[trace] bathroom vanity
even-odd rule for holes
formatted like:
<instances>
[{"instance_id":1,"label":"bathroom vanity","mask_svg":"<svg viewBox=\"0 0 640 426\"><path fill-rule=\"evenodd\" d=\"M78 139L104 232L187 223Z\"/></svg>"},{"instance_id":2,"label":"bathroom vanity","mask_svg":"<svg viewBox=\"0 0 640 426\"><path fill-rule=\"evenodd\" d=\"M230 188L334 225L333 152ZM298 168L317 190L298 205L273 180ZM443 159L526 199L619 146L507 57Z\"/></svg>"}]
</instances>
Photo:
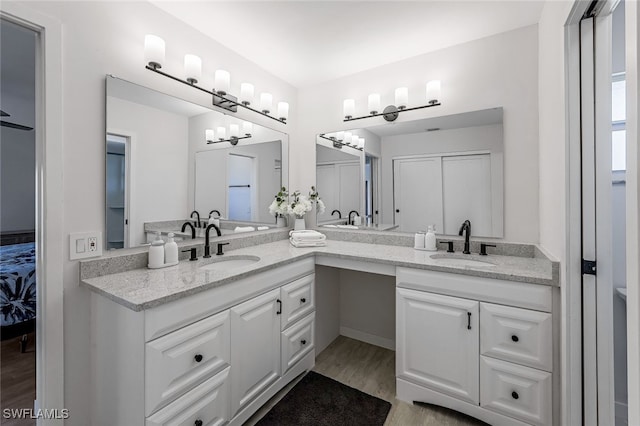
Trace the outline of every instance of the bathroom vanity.
<instances>
[{"instance_id":1,"label":"bathroom vanity","mask_svg":"<svg viewBox=\"0 0 640 426\"><path fill-rule=\"evenodd\" d=\"M316 321L318 287L326 283L316 280L315 265L396 277L396 360L397 398L409 402L424 402L452 408L493 424L558 424L552 397L557 390L557 317L553 312L558 294L558 265L538 253L535 257L457 255L431 258L431 254L403 246L329 239L326 247L297 249L284 240L229 251L224 257L187 261L162 270L134 269L97 277L99 259L81 263L82 285L92 290L93 425L158 425L169 424L241 424L293 378L314 367L317 331L324 326Z\"/></svg>"}]
</instances>

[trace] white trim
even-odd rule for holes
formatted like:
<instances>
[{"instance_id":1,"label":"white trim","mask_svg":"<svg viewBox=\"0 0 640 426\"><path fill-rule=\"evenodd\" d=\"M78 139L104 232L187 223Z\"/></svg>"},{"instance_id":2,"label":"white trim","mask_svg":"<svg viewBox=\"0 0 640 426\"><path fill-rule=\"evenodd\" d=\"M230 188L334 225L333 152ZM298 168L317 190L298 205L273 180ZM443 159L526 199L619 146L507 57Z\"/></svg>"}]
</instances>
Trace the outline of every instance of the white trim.
<instances>
[{"instance_id":1,"label":"white trim","mask_svg":"<svg viewBox=\"0 0 640 426\"><path fill-rule=\"evenodd\" d=\"M638 51L640 47L640 28L638 23L640 19L640 8L637 1L626 1L625 6L625 21L626 65L627 141L633 141L627 144L626 226L627 238L626 254L627 282L627 357L628 401L640 401L640 264L638 260L640 256L640 175L638 171L640 164L640 150L638 146L640 117L640 107L638 97L640 86ZM632 402L629 406L628 420L630 425L640 425L640 404Z\"/></svg>"},{"instance_id":2,"label":"white trim","mask_svg":"<svg viewBox=\"0 0 640 426\"><path fill-rule=\"evenodd\" d=\"M340 335L377 346L394 351L396 350L396 345L394 339L390 339L367 333L362 331L346 327L340 326Z\"/></svg>"},{"instance_id":3,"label":"white trim","mask_svg":"<svg viewBox=\"0 0 640 426\"><path fill-rule=\"evenodd\" d=\"M62 27L59 21L39 13L19 3L3 1L0 5L0 13L3 18L32 29L38 33L36 65L36 224L37 273L36 362L36 395L39 408L64 409L64 353L63 278L64 249L63 226L63 151L62 124L63 120L62 89ZM47 425L62 425L63 420L49 420ZM39 418L37 424L44 424Z\"/></svg>"}]
</instances>

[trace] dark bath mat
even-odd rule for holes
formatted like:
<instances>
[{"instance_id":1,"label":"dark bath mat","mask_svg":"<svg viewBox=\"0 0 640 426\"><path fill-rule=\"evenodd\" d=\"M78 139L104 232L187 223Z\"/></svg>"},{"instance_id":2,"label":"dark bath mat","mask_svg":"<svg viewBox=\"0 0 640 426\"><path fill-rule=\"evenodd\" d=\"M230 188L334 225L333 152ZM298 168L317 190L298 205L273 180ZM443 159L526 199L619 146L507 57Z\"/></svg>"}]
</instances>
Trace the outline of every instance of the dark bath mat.
<instances>
[{"instance_id":1,"label":"dark bath mat","mask_svg":"<svg viewBox=\"0 0 640 426\"><path fill-rule=\"evenodd\" d=\"M311 371L296 384L255 426L325 426L349 425L358 426L365 425L370 426L383 425L391 408L391 403L364 393L320 374Z\"/></svg>"}]
</instances>

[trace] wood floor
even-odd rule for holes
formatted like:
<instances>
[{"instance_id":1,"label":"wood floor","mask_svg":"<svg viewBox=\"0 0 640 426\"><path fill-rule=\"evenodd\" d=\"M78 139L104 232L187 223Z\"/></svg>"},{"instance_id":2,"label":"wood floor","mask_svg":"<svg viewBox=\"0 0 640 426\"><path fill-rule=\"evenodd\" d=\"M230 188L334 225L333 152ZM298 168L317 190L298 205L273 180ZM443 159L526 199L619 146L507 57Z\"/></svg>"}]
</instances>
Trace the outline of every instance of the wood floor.
<instances>
[{"instance_id":1,"label":"wood floor","mask_svg":"<svg viewBox=\"0 0 640 426\"><path fill-rule=\"evenodd\" d=\"M33 408L33 402L35 398L35 333L28 334L28 345L25 353L20 353L20 347L19 338L5 340L0 343L0 404L2 409L11 408ZM12 420L2 418L2 414L0 411L0 425L5 426L32 426L36 424L35 419L28 419Z\"/></svg>"},{"instance_id":2,"label":"wood floor","mask_svg":"<svg viewBox=\"0 0 640 426\"><path fill-rule=\"evenodd\" d=\"M438 407L425 407L409 404L395 399L395 352L342 336L340 336L316 357L316 364L314 371L369 394L390 402L392 407L384 426L411 426L415 425L428 426L450 426L487 425L482 422L459 413ZM252 426L298 382L294 381L282 390L245 423L245 426Z\"/></svg>"}]
</instances>

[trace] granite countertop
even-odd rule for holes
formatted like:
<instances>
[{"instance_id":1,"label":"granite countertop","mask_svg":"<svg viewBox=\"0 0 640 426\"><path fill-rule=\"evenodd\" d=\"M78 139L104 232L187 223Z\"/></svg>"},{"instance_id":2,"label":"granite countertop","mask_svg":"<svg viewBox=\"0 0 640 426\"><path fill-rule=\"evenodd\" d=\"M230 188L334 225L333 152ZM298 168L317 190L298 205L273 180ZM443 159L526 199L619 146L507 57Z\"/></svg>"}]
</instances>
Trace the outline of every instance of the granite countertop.
<instances>
[{"instance_id":1,"label":"granite countertop","mask_svg":"<svg viewBox=\"0 0 640 426\"><path fill-rule=\"evenodd\" d=\"M258 262L228 270L201 270L200 267L221 260L215 256L208 259L200 258L197 262L181 261L178 265L161 269L137 269L91 278L81 279L81 285L94 291L134 311L141 311L209 289L228 284L254 274L316 255L420 269L439 271L552 286L558 286L557 265L548 259L492 255L487 256L455 254L451 256L491 263L496 266L462 266L448 265L429 256L434 254L443 255L445 251L432 252L418 251L410 247L327 240L327 247L295 248L286 240L227 251L224 259L259 257Z\"/></svg>"}]
</instances>

